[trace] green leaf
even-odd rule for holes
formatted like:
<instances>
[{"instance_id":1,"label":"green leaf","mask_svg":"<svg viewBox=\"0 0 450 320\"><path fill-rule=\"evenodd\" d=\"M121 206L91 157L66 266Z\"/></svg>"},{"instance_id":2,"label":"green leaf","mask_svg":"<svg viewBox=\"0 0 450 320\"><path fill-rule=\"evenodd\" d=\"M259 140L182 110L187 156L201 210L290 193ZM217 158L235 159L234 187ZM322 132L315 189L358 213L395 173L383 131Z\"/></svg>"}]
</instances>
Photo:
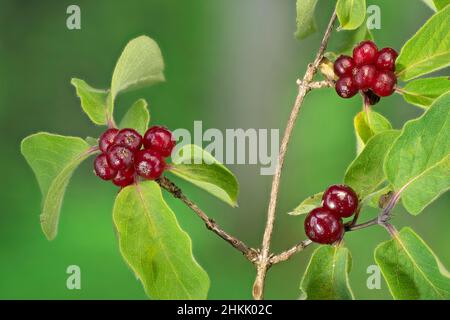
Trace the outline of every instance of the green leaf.
<instances>
[{"instance_id":1,"label":"green leaf","mask_svg":"<svg viewBox=\"0 0 450 320\"><path fill-rule=\"evenodd\" d=\"M351 269L352 261L351 254L347 248L340 246L321 246L314 251L301 282L300 288L302 293L301 298L312 300L354 300L353 292L350 287L348 275Z\"/></svg>"},{"instance_id":2,"label":"green leaf","mask_svg":"<svg viewBox=\"0 0 450 320\"><path fill-rule=\"evenodd\" d=\"M392 186L388 185L368 195L362 200L363 204L363 205L367 205L374 208L380 208L380 199L383 198L383 203L386 205L389 201L392 196L393 192L392 190L393 190Z\"/></svg>"},{"instance_id":3,"label":"green leaf","mask_svg":"<svg viewBox=\"0 0 450 320\"><path fill-rule=\"evenodd\" d=\"M352 53L354 46L362 41L367 40L373 40L373 36L367 26L365 21L361 26L354 30L344 30L336 31L330 40L330 48L336 52L333 54L327 53L327 56L338 56L341 54L352 55Z\"/></svg>"},{"instance_id":4,"label":"green leaf","mask_svg":"<svg viewBox=\"0 0 450 320\"><path fill-rule=\"evenodd\" d=\"M409 300L445 300L450 299L450 279L447 272L433 252L427 245L414 231L409 228L403 228L394 238L386 242L380 244L375 251L375 259L380 268L394 299Z\"/></svg>"},{"instance_id":5,"label":"green leaf","mask_svg":"<svg viewBox=\"0 0 450 320\"><path fill-rule=\"evenodd\" d=\"M357 142L357 155L362 151L369 139L370 139L375 135L388 130L392 130L392 126L389 121L389 120L380 114L370 109L366 112L362 111L357 114L354 119L354 123L355 131Z\"/></svg>"},{"instance_id":6,"label":"green leaf","mask_svg":"<svg viewBox=\"0 0 450 320\"><path fill-rule=\"evenodd\" d=\"M27 137L21 142L21 152L34 172L40 187L43 197L42 212L40 218L42 229L47 238L51 240L56 237L60 211L65 191L72 174L81 162L95 152L85 140L75 137L68 137L41 132Z\"/></svg>"},{"instance_id":7,"label":"green leaf","mask_svg":"<svg viewBox=\"0 0 450 320\"><path fill-rule=\"evenodd\" d=\"M87 84L83 79L72 78L71 83L76 89L77 96L80 98L83 111L88 115L92 122L98 125L107 125L109 120L112 116L112 111L107 105L108 91L104 90L96 89Z\"/></svg>"},{"instance_id":8,"label":"green leaf","mask_svg":"<svg viewBox=\"0 0 450 320\"><path fill-rule=\"evenodd\" d=\"M430 108L419 118L406 123L400 136L393 145L386 158L384 169L389 182L393 185L395 191L401 193L402 202L407 211L414 215L418 214L430 203L449 188L450 184L450 93L447 93L436 100Z\"/></svg>"},{"instance_id":9,"label":"green leaf","mask_svg":"<svg viewBox=\"0 0 450 320\"><path fill-rule=\"evenodd\" d=\"M303 39L314 33L317 29L314 14L316 5L319 0L297 0L296 4L297 18L297 29L295 35L298 39Z\"/></svg>"},{"instance_id":10,"label":"green leaf","mask_svg":"<svg viewBox=\"0 0 450 320\"><path fill-rule=\"evenodd\" d=\"M446 6L450 4L450 0L433 0L433 1L435 5L437 10L441 10L446 7Z\"/></svg>"},{"instance_id":11,"label":"green leaf","mask_svg":"<svg viewBox=\"0 0 450 320\"><path fill-rule=\"evenodd\" d=\"M94 138L89 136L85 138L85 141L90 145L88 146L94 147L98 146L99 143L97 138Z\"/></svg>"},{"instance_id":12,"label":"green leaf","mask_svg":"<svg viewBox=\"0 0 450 320\"><path fill-rule=\"evenodd\" d=\"M322 200L323 192L320 192L309 197L304 200L292 211L287 214L292 215L298 215L307 214L314 209L321 206Z\"/></svg>"},{"instance_id":13,"label":"green leaf","mask_svg":"<svg viewBox=\"0 0 450 320\"><path fill-rule=\"evenodd\" d=\"M163 72L164 66L162 55L159 47L155 41L146 36L141 36L132 40L127 44L118 60L112 77L111 90L111 98L113 103L118 94L125 91L150 86L165 80Z\"/></svg>"},{"instance_id":14,"label":"green leaf","mask_svg":"<svg viewBox=\"0 0 450 320\"><path fill-rule=\"evenodd\" d=\"M422 0L429 8L436 12L437 10L436 6L435 5L433 0Z\"/></svg>"},{"instance_id":15,"label":"green leaf","mask_svg":"<svg viewBox=\"0 0 450 320\"><path fill-rule=\"evenodd\" d=\"M336 6L336 12L340 23L340 27L345 30L352 30L356 29L362 25L365 20L366 14L366 0L338 0Z\"/></svg>"},{"instance_id":16,"label":"green leaf","mask_svg":"<svg viewBox=\"0 0 450 320\"><path fill-rule=\"evenodd\" d=\"M450 64L450 6L447 7L433 15L409 41L404 45L396 62L397 75L403 80L407 81L416 77L433 72L446 67Z\"/></svg>"},{"instance_id":17,"label":"green leaf","mask_svg":"<svg viewBox=\"0 0 450 320\"><path fill-rule=\"evenodd\" d=\"M346 172L344 179L344 183L352 187L361 199L363 199L375 191L380 184L385 180L385 175L383 169L383 163L386 155L394 141L398 138L400 131L396 130L388 130L372 137L357 158L351 163Z\"/></svg>"},{"instance_id":18,"label":"green leaf","mask_svg":"<svg viewBox=\"0 0 450 320\"><path fill-rule=\"evenodd\" d=\"M160 188L154 181L146 181L125 188L118 195L115 202L113 212L113 220L118 233L120 252L137 277L141 281L148 296L154 299L171 299L175 300L188 299L206 299L209 287L209 279L207 274L200 266L193 257L191 240L186 232L182 230L177 221L175 215L163 199Z\"/></svg>"},{"instance_id":19,"label":"green leaf","mask_svg":"<svg viewBox=\"0 0 450 320\"><path fill-rule=\"evenodd\" d=\"M231 171L215 159L212 155L195 145L186 145L178 151L173 159L173 163L169 171L187 181L203 189L232 206L237 206L237 198L239 190L238 181Z\"/></svg>"},{"instance_id":20,"label":"green leaf","mask_svg":"<svg viewBox=\"0 0 450 320\"><path fill-rule=\"evenodd\" d=\"M436 78L432 78L418 79L407 83L405 87L400 91L407 102L418 106L423 108L427 108L440 96L445 93L450 91L450 81L448 77L438 77Z\"/></svg>"},{"instance_id":21,"label":"green leaf","mask_svg":"<svg viewBox=\"0 0 450 320\"><path fill-rule=\"evenodd\" d=\"M147 102L143 99L138 99L132 106L125 115L122 120L119 127L122 128L133 128L137 131L142 135L144 134L148 127L150 119L150 114L147 107Z\"/></svg>"}]
</instances>

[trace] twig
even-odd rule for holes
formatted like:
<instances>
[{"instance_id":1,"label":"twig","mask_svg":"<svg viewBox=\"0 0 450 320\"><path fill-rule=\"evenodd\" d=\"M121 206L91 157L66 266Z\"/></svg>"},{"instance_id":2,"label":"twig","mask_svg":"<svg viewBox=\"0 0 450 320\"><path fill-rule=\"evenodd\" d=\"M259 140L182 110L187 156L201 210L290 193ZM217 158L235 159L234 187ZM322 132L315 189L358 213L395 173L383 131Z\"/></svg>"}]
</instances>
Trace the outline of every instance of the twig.
<instances>
[{"instance_id":1,"label":"twig","mask_svg":"<svg viewBox=\"0 0 450 320\"><path fill-rule=\"evenodd\" d=\"M201 218L204 222L207 228L216 234L242 253L247 259L253 263L256 261L258 255L258 251L248 246L243 242L235 237L230 235L219 226L214 220L210 218L193 202L185 196L179 187L178 187L171 181L165 177L160 178L156 181L160 184L159 185L170 193L176 198L180 200L185 204Z\"/></svg>"},{"instance_id":2,"label":"twig","mask_svg":"<svg viewBox=\"0 0 450 320\"><path fill-rule=\"evenodd\" d=\"M325 52L336 18L336 12L333 12L316 57L313 63L309 65L303 78L299 85L297 97L292 110L286 127L281 145L275 174L272 181L272 185L267 215L267 220L261 248L261 253L258 258L257 265L257 273L253 288L253 295L254 299L259 300L263 299L265 278L270 264L270 245L275 219L275 214L282 170L288 145L291 137L294 126L305 97L310 90L309 84L311 83Z\"/></svg>"},{"instance_id":3,"label":"twig","mask_svg":"<svg viewBox=\"0 0 450 320\"><path fill-rule=\"evenodd\" d=\"M285 261L289 259L295 254L299 252L304 250L307 247L312 244L312 240L306 239L297 244L291 248L277 255L272 256L270 260L270 264L272 265Z\"/></svg>"},{"instance_id":4,"label":"twig","mask_svg":"<svg viewBox=\"0 0 450 320\"><path fill-rule=\"evenodd\" d=\"M330 88L335 86L335 82L330 80L316 81L311 82L308 84L303 82L303 81L299 79L298 78L297 83L298 86L303 85L307 87L309 89L307 90L315 89Z\"/></svg>"}]
</instances>

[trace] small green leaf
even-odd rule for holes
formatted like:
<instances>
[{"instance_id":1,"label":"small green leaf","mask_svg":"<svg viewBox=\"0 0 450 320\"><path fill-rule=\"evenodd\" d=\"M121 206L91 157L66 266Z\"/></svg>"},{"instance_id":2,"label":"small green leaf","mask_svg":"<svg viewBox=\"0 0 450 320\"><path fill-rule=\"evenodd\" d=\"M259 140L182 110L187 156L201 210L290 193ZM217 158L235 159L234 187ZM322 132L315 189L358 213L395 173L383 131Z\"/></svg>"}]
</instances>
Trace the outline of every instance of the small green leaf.
<instances>
[{"instance_id":1,"label":"small green leaf","mask_svg":"<svg viewBox=\"0 0 450 320\"><path fill-rule=\"evenodd\" d=\"M97 138L94 138L89 136L85 138L85 140L89 145L89 146L93 147L98 146L98 142L99 143Z\"/></svg>"},{"instance_id":2,"label":"small green leaf","mask_svg":"<svg viewBox=\"0 0 450 320\"><path fill-rule=\"evenodd\" d=\"M317 28L314 13L315 15L315 8L318 0L297 0L296 4L297 18L297 29L294 35L299 39L303 39L307 37L316 32Z\"/></svg>"},{"instance_id":3,"label":"small green leaf","mask_svg":"<svg viewBox=\"0 0 450 320\"><path fill-rule=\"evenodd\" d=\"M322 200L323 192L320 192L309 197L304 200L292 211L287 214L292 215L298 215L307 214L314 209L321 206Z\"/></svg>"},{"instance_id":4,"label":"small green leaf","mask_svg":"<svg viewBox=\"0 0 450 320\"><path fill-rule=\"evenodd\" d=\"M80 98L83 111L88 115L92 122L98 125L108 125L108 119L110 119L112 114L112 110L107 106L107 101L108 91L104 90L96 89L87 84L84 80L72 78L71 83L76 89L77 96Z\"/></svg>"},{"instance_id":5,"label":"small green leaf","mask_svg":"<svg viewBox=\"0 0 450 320\"><path fill-rule=\"evenodd\" d=\"M400 131L396 130L388 130L372 137L367 143L364 149L350 165L347 170L344 179L344 183L352 187L361 199L363 199L375 191L380 184L385 181L385 177L383 169L383 165L384 159L389 149L395 140L399 137Z\"/></svg>"},{"instance_id":6,"label":"small green leaf","mask_svg":"<svg viewBox=\"0 0 450 320\"><path fill-rule=\"evenodd\" d=\"M393 145L386 157L384 168L387 178L397 192L401 192L402 203L409 213L418 215L425 207L450 187L450 92L437 99L429 109L419 118L406 123L400 136Z\"/></svg>"},{"instance_id":7,"label":"small green leaf","mask_svg":"<svg viewBox=\"0 0 450 320\"><path fill-rule=\"evenodd\" d=\"M127 263L141 282L148 296L154 299L206 299L209 287L209 279L207 274L200 266L193 257L191 240L186 232L181 229L174 214L162 197L160 188L154 181L146 181L125 188L118 195L115 202L113 212L113 220L118 233L120 252Z\"/></svg>"},{"instance_id":8,"label":"small green leaf","mask_svg":"<svg viewBox=\"0 0 450 320\"><path fill-rule=\"evenodd\" d=\"M435 78L431 78L419 79L407 83L405 87L400 90L404 98L407 102L418 106L423 108L427 108L440 96L445 93L450 91L450 81L448 77L439 77Z\"/></svg>"},{"instance_id":9,"label":"small green leaf","mask_svg":"<svg viewBox=\"0 0 450 320\"><path fill-rule=\"evenodd\" d=\"M391 198L393 193L393 189L392 186L388 185L368 195L363 199L362 198L363 205L367 205L374 208L380 208L380 199L384 197L383 204L387 204L390 199Z\"/></svg>"},{"instance_id":10,"label":"small green leaf","mask_svg":"<svg viewBox=\"0 0 450 320\"><path fill-rule=\"evenodd\" d=\"M340 27L345 30L352 30L356 29L361 26L365 20L366 14L366 0L338 0L336 6L336 12L340 23Z\"/></svg>"},{"instance_id":11,"label":"small green leaf","mask_svg":"<svg viewBox=\"0 0 450 320\"><path fill-rule=\"evenodd\" d=\"M195 145L186 145L178 151L173 159L173 163L169 171L187 181L207 191L218 198L234 207L237 206L237 198L239 190L238 181L231 171L219 162L207 152Z\"/></svg>"},{"instance_id":12,"label":"small green leaf","mask_svg":"<svg viewBox=\"0 0 450 320\"><path fill-rule=\"evenodd\" d=\"M146 36L141 36L132 40L127 44L118 60L112 77L111 90L111 98L113 103L118 93L126 91L136 89L152 85L161 82L165 80L163 72L164 66L162 55L159 47L155 41Z\"/></svg>"},{"instance_id":13,"label":"small green leaf","mask_svg":"<svg viewBox=\"0 0 450 320\"><path fill-rule=\"evenodd\" d=\"M446 6L450 4L450 0L433 0L433 1L435 5L437 10L441 10L446 7Z\"/></svg>"},{"instance_id":14,"label":"small green leaf","mask_svg":"<svg viewBox=\"0 0 450 320\"><path fill-rule=\"evenodd\" d=\"M446 270L444 270L441 263L432 251L422 239L410 228L403 228L394 238L386 242L380 244L375 251L375 258L376 262L380 267L383 275L388 285L390 291L394 299L409 300L446 300L450 299L450 279Z\"/></svg>"},{"instance_id":15,"label":"small green leaf","mask_svg":"<svg viewBox=\"0 0 450 320\"><path fill-rule=\"evenodd\" d=\"M359 154L364 148L369 139L370 139L375 135L388 130L392 130L392 126L389 121L389 120L380 114L370 109L366 112L362 111L357 114L354 119L354 123L355 131L357 142L357 154Z\"/></svg>"},{"instance_id":16,"label":"small green leaf","mask_svg":"<svg viewBox=\"0 0 450 320\"><path fill-rule=\"evenodd\" d=\"M147 103L144 99L140 99L135 102L125 115L122 120L119 127L122 128L132 128L139 132L142 136L144 134L148 127L150 119L150 114L147 107Z\"/></svg>"},{"instance_id":17,"label":"small green leaf","mask_svg":"<svg viewBox=\"0 0 450 320\"><path fill-rule=\"evenodd\" d=\"M43 197L42 213L40 217L42 229L47 238L51 240L56 237L60 212L65 191L72 174L79 164L95 152L85 140L75 137L69 137L45 133L38 133L27 137L21 142L21 152L34 172L40 187Z\"/></svg>"},{"instance_id":18,"label":"small green leaf","mask_svg":"<svg viewBox=\"0 0 450 320\"><path fill-rule=\"evenodd\" d=\"M354 296L349 284L349 280L348 275L351 269L352 261L351 254L347 248L340 246L321 246L314 251L301 282L300 288L302 293L300 298L311 300L353 300Z\"/></svg>"},{"instance_id":19,"label":"small green leaf","mask_svg":"<svg viewBox=\"0 0 450 320\"><path fill-rule=\"evenodd\" d=\"M422 75L447 67L450 63L450 6L447 7L433 15L409 41L404 45L396 62L397 74L402 80L407 81Z\"/></svg>"}]
</instances>

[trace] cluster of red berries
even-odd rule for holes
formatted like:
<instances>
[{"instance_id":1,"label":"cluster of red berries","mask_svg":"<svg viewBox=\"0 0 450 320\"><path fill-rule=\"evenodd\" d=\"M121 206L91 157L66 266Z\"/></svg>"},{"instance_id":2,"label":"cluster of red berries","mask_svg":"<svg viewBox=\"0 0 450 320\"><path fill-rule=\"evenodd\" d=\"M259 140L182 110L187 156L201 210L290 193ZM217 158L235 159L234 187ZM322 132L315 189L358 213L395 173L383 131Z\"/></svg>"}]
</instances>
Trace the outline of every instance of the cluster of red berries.
<instances>
[{"instance_id":1,"label":"cluster of red berries","mask_svg":"<svg viewBox=\"0 0 450 320\"><path fill-rule=\"evenodd\" d=\"M357 195L353 189L345 185L333 185L328 188L323 195L322 200L322 206L311 211L305 220L304 224L306 235L314 242L325 244L332 244L342 239L345 231L344 229L343 218L351 217L357 211L359 201Z\"/></svg>"},{"instance_id":2,"label":"cluster of red berries","mask_svg":"<svg viewBox=\"0 0 450 320\"><path fill-rule=\"evenodd\" d=\"M162 174L166 166L165 158L171 154L175 144L172 134L168 129L160 126L153 126L147 130L143 138L138 132L133 129L127 128L119 130L114 128L110 128L103 133L99 140L99 148L102 153L95 158L94 165L94 170L96 175L104 180L111 180L116 185L120 187L128 186L136 181L137 176L147 179L152 180L158 179Z\"/></svg>"},{"instance_id":3,"label":"cluster of red berries","mask_svg":"<svg viewBox=\"0 0 450 320\"><path fill-rule=\"evenodd\" d=\"M394 92L397 79L395 72L395 61L398 55L394 49L390 48L385 48L378 50L377 46L371 41L363 41L353 49L353 57L342 55L334 62L334 72L339 77L335 87L337 94L343 98L352 98L359 90L363 93L371 104L377 103L380 97L390 96Z\"/></svg>"}]
</instances>

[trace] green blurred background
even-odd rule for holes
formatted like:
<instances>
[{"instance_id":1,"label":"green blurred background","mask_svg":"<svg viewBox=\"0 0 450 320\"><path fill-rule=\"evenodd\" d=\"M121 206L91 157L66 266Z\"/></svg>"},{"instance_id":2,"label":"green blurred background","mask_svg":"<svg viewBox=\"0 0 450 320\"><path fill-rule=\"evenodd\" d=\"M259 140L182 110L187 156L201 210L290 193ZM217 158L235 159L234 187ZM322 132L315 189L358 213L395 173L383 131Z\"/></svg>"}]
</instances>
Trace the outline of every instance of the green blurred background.
<instances>
[{"instance_id":1,"label":"green blurred background","mask_svg":"<svg viewBox=\"0 0 450 320\"><path fill-rule=\"evenodd\" d=\"M111 211L117 188L101 181L92 174L92 159L83 164L76 172L67 191L63 206L58 237L52 243L46 240L39 227L40 192L32 172L20 154L19 145L22 138L36 131L42 131L79 136L98 136L103 129L91 124L83 113L70 81L71 77L82 78L95 87L108 88L114 64L126 42L143 33L155 39L161 47L166 65L167 83L121 96L118 101L117 118L140 96L149 100L153 123L192 130L194 120L202 120L204 128L283 128L296 93L295 82L317 50L321 33L301 42L294 39L295 21L295 0L201 0L179 1L172 0L126 1L34 1L0 0L0 64L1 196L0 225L0 299L146 299L143 289L119 254L112 224ZM280 251L303 239L303 219L285 214L304 198L342 180L343 174L355 153L352 118L361 108L361 99L341 100L329 88L308 96L295 130L286 164L273 242L273 250ZM211 278L210 299L250 299L255 270L239 253L205 229L197 217L180 203L168 196L167 201L174 210L182 226L192 236L194 254ZM260 246L272 177L259 175L259 165L235 165L230 167L240 180L241 190L238 209L232 209L204 192L180 182L185 192L226 229L252 246ZM379 46L391 46L397 49L417 30L432 13L421 1L401 0L367 1L381 7L382 29L373 31ZM419 217L412 217L398 207L394 221L395 226L410 225L427 241L446 266L450 266L449 194L430 205ZM353 255L353 267L350 277L356 297L360 299L390 298L385 283L380 291L366 289L367 267L374 264L373 251L378 242L388 239L387 233L380 227L347 234L346 242ZM268 275L266 299L297 299L300 280L313 248L308 248L305 252L273 268ZM407 120L419 115L420 111L396 95L383 100L375 109L390 118L397 129ZM66 268L73 264L81 267L82 289L70 291L66 287ZM68 30L66 9L72 3L81 7L81 30ZM319 29L323 30L329 18L333 1L320 1L317 11ZM373 217L376 211L363 211L362 219Z\"/></svg>"}]
</instances>

